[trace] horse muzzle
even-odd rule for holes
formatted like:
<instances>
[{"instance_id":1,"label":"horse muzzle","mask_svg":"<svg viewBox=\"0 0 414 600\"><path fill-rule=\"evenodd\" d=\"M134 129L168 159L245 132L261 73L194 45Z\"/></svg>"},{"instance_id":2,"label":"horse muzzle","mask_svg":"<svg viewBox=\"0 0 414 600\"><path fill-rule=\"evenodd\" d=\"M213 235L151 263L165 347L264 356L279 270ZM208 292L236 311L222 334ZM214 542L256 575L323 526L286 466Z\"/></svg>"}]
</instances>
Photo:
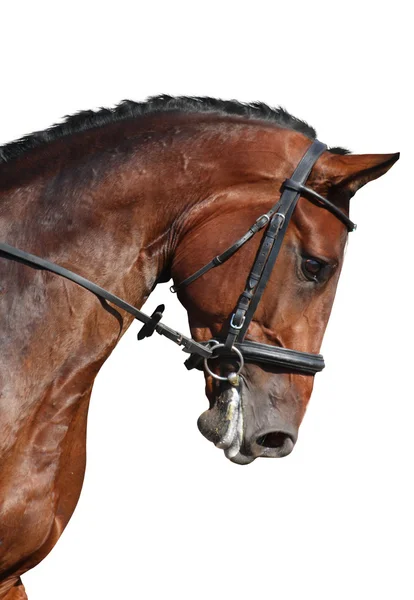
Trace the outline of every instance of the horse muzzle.
<instances>
[{"instance_id":1,"label":"horse muzzle","mask_svg":"<svg viewBox=\"0 0 414 600\"><path fill-rule=\"evenodd\" d=\"M201 433L218 448L224 450L225 455L228 459L237 464L249 464L259 457L277 458L287 456L292 451L297 439L297 428L284 422L280 414L273 409L261 415L251 407L243 402L243 382L240 386L224 385L211 408L200 415L198 422L198 426Z\"/></svg>"}]
</instances>

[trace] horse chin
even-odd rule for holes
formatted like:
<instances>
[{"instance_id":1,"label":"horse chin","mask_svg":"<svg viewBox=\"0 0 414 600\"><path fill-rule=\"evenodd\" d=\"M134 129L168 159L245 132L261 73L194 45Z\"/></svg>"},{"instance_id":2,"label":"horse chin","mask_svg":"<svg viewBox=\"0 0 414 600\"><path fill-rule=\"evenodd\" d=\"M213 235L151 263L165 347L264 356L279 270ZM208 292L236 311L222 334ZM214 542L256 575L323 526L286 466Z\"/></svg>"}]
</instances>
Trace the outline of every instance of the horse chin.
<instances>
[{"instance_id":1,"label":"horse chin","mask_svg":"<svg viewBox=\"0 0 414 600\"><path fill-rule=\"evenodd\" d=\"M202 413L198 420L198 426L201 433L218 448L224 450L225 457L236 464L245 465L254 461L256 457L245 455L241 450L243 446L244 429L243 422L243 408L241 397L240 389L229 384L223 390L216 399L213 407Z\"/></svg>"},{"instance_id":2,"label":"horse chin","mask_svg":"<svg viewBox=\"0 0 414 600\"><path fill-rule=\"evenodd\" d=\"M225 450L225 456L232 462L239 465L246 465L252 463L256 458L257 457L244 455L243 453L239 452L236 455L229 457Z\"/></svg>"}]
</instances>

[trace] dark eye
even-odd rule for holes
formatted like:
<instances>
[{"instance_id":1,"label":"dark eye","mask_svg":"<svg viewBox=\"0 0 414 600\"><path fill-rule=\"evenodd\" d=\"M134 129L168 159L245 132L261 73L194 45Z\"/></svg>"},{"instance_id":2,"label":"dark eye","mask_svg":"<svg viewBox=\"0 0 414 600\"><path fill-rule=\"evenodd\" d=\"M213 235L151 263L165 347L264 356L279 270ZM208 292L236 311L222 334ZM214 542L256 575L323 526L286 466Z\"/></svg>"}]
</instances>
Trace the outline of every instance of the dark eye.
<instances>
[{"instance_id":1,"label":"dark eye","mask_svg":"<svg viewBox=\"0 0 414 600\"><path fill-rule=\"evenodd\" d=\"M302 270L305 276L309 279L313 281L319 281L319 276L322 272L325 266L325 262L312 258L304 258L302 262Z\"/></svg>"}]
</instances>

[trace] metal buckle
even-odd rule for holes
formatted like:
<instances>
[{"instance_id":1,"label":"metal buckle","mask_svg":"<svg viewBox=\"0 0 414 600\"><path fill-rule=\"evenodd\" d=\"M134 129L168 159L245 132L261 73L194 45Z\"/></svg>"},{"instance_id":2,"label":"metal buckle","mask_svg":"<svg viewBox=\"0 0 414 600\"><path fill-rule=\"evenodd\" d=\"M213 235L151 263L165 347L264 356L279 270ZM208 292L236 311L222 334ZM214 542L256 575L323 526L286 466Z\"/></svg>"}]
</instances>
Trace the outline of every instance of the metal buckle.
<instances>
[{"instance_id":1,"label":"metal buckle","mask_svg":"<svg viewBox=\"0 0 414 600\"><path fill-rule=\"evenodd\" d=\"M215 379L222 381L229 381L233 385L239 385L238 377L244 365L244 360L241 351L234 346L232 346L231 349L237 356L239 360L240 365L237 371L233 371L226 377L218 375L211 370L208 365L208 358L204 358L204 366L208 374L212 376ZM225 347L225 343L220 343L213 339L211 342L215 344L212 348L213 351ZM219 356L218 355L209 357L215 359Z\"/></svg>"},{"instance_id":2,"label":"metal buckle","mask_svg":"<svg viewBox=\"0 0 414 600\"><path fill-rule=\"evenodd\" d=\"M245 314L242 318L241 324L239 325L235 325L234 323L235 313L233 313L231 319L230 323L230 327L237 330L241 330L244 324L245 320Z\"/></svg>"},{"instance_id":3,"label":"metal buckle","mask_svg":"<svg viewBox=\"0 0 414 600\"><path fill-rule=\"evenodd\" d=\"M283 213L276 212L274 216L279 216L281 219L281 221L279 225L279 229L281 229L285 223L286 217Z\"/></svg>"},{"instance_id":4,"label":"metal buckle","mask_svg":"<svg viewBox=\"0 0 414 600\"><path fill-rule=\"evenodd\" d=\"M258 217L255 222L256 225L261 228L268 224L270 220L270 216L266 213ZM265 219L264 223L261 223L262 218L263 219Z\"/></svg>"}]
</instances>

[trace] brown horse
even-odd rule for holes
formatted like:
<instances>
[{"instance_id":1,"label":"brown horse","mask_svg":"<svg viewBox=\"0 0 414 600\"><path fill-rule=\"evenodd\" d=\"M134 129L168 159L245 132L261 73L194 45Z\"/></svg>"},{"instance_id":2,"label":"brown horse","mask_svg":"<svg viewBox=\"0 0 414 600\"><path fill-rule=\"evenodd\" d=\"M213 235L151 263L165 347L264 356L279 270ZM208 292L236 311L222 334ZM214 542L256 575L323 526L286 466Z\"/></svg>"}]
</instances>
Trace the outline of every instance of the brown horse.
<instances>
[{"instance_id":1,"label":"brown horse","mask_svg":"<svg viewBox=\"0 0 414 600\"><path fill-rule=\"evenodd\" d=\"M241 236L280 196L281 183L290 175L315 138L314 129L280 109L208 99L171 98L163 96L141 104L125 102L113 110L81 113L46 131L37 133L0 148L0 240L73 270L140 307L159 281L182 281ZM3 255L0 259L1 354L0 377L1 426L0 435L0 600L15 600L27 597L19 577L49 554L74 511L81 490L85 466L85 439L88 404L95 376L133 319L130 315L112 307L75 284L46 271L35 269ZM345 225L330 212L301 197L293 215L278 260L246 336L249 340L314 353L318 352L329 317L342 264L347 235ZM235 462L250 462L258 456L281 456L291 451L313 387L313 376L251 363L243 367L241 393L243 416L242 442ZM261 232L225 263L181 290L178 296L188 312L192 337L202 342L218 335L226 327L260 243ZM337 147L319 156L307 184L347 213L350 198L361 186L387 172L399 155L352 155ZM226 395L238 393L227 385L217 385L211 376L205 376L210 409L199 422L203 433L214 442L218 416L208 418ZM280 441L280 432L288 431L290 443Z\"/></svg>"}]
</instances>

